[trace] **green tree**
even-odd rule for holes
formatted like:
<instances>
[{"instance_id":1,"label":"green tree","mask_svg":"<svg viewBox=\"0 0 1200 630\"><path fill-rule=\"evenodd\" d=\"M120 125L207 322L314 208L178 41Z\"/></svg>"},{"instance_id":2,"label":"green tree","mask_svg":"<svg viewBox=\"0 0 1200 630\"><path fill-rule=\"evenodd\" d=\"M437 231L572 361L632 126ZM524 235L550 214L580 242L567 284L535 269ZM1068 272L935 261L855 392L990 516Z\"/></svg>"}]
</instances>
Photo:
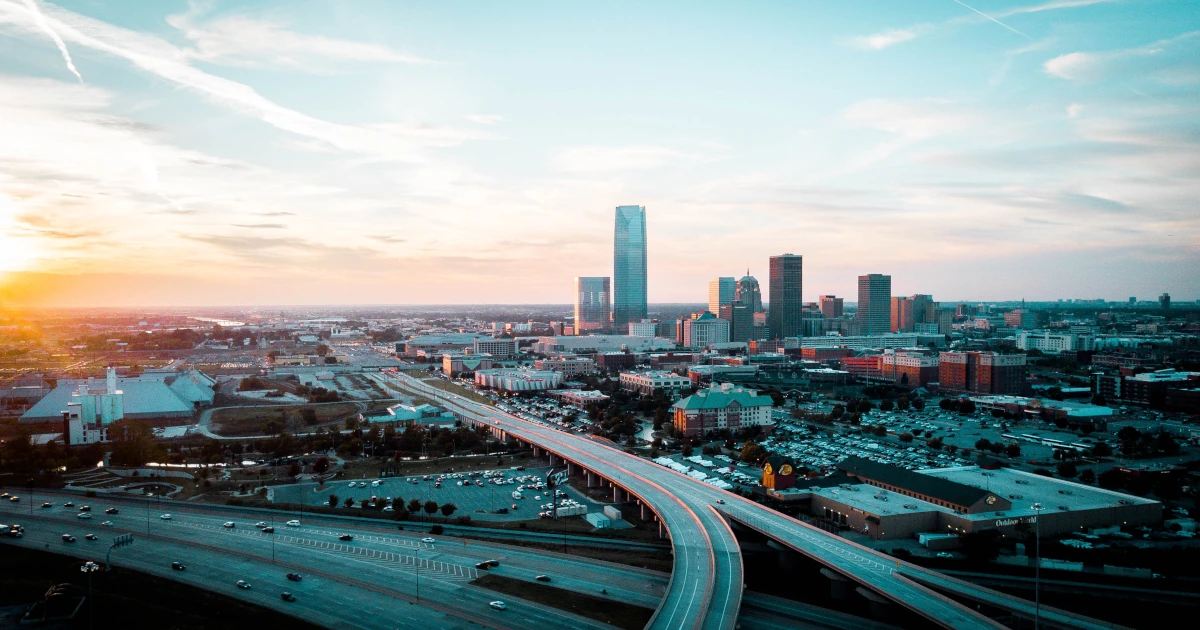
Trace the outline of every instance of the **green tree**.
<instances>
[{"instance_id":1,"label":"green tree","mask_svg":"<svg viewBox=\"0 0 1200 630\"><path fill-rule=\"evenodd\" d=\"M429 500L424 503L423 509L426 514L431 516L438 511L439 507L435 501Z\"/></svg>"},{"instance_id":2,"label":"green tree","mask_svg":"<svg viewBox=\"0 0 1200 630\"><path fill-rule=\"evenodd\" d=\"M318 474L323 474L328 471L329 467L329 461L327 457L320 457L313 463L313 471Z\"/></svg>"},{"instance_id":3,"label":"green tree","mask_svg":"<svg viewBox=\"0 0 1200 630\"><path fill-rule=\"evenodd\" d=\"M881 411L888 412L892 411L895 407L894 403L890 400L885 400L880 403L879 408Z\"/></svg>"},{"instance_id":4,"label":"green tree","mask_svg":"<svg viewBox=\"0 0 1200 630\"><path fill-rule=\"evenodd\" d=\"M1096 479L1096 475L1092 469L1085 469L1080 473L1079 477L1079 481L1083 483L1089 484L1094 483Z\"/></svg>"},{"instance_id":5,"label":"green tree","mask_svg":"<svg viewBox=\"0 0 1200 630\"><path fill-rule=\"evenodd\" d=\"M354 503L354 499L351 497L347 497L344 501L344 505L347 509L348 508L352 507Z\"/></svg>"},{"instance_id":6,"label":"green tree","mask_svg":"<svg viewBox=\"0 0 1200 630\"><path fill-rule=\"evenodd\" d=\"M913 434L908 432L902 432L898 437L899 440L904 443L911 443L914 439Z\"/></svg>"},{"instance_id":7,"label":"green tree","mask_svg":"<svg viewBox=\"0 0 1200 630\"><path fill-rule=\"evenodd\" d=\"M315 353L319 356L324 357L329 354L331 350L329 346L323 343L317 345L315 349Z\"/></svg>"},{"instance_id":8,"label":"green tree","mask_svg":"<svg viewBox=\"0 0 1200 630\"><path fill-rule=\"evenodd\" d=\"M1005 453L1008 457L1013 458L1019 457L1021 454L1021 448L1019 444L1015 443L1011 443L1004 447L1005 449Z\"/></svg>"},{"instance_id":9,"label":"green tree","mask_svg":"<svg viewBox=\"0 0 1200 630\"><path fill-rule=\"evenodd\" d=\"M1072 462L1062 462L1057 465L1057 472L1060 477L1067 478L1074 478L1078 473L1076 465Z\"/></svg>"},{"instance_id":10,"label":"green tree","mask_svg":"<svg viewBox=\"0 0 1200 630\"><path fill-rule=\"evenodd\" d=\"M754 464L761 463L767 456L766 450L759 444L752 442L746 442L741 451L741 458L743 462Z\"/></svg>"},{"instance_id":11,"label":"green tree","mask_svg":"<svg viewBox=\"0 0 1200 630\"><path fill-rule=\"evenodd\" d=\"M337 508L339 501L339 497L335 494L331 494L328 498L328 503L331 508Z\"/></svg>"},{"instance_id":12,"label":"green tree","mask_svg":"<svg viewBox=\"0 0 1200 630\"><path fill-rule=\"evenodd\" d=\"M440 508L441 513L446 517L451 516L455 512L457 508L454 503L444 503Z\"/></svg>"},{"instance_id":13,"label":"green tree","mask_svg":"<svg viewBox=\"0 0 1200 630\"><path fill-rule=\"evenodd\" d=\"M413 498L408 503L407 507L409 512L415 514L420 512L422 508L422 503L419 499Z\"/></svg>"}]
</instances>

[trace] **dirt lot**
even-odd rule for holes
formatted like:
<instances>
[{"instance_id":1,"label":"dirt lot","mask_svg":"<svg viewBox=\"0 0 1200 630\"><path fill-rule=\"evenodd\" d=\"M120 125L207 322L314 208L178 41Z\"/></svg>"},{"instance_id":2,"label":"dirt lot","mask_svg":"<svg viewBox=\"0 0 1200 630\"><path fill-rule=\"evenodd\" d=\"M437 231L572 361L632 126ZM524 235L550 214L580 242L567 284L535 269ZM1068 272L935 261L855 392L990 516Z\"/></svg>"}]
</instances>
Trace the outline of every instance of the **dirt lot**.
<instances>
[{"instance_id":1,"label":"dirt lot","mask_svg":"<svg viewBox=\"0 0 1200 630\"><path fill-rule=\"evenodd\" d=\"M471 584L494 591L556 608L618 627L633 630L643 628L649 621L654 611L651 609L571 591L542 583L524 581L488 573L471 582Z\"/></svg>"},{"instance_id":2,"label":"dirt lot","mask_svg":"<svg viewBox=\"0 0 1200 630\"><path fill-rule=\"evenodd\" d=\"M213 431L221 435L232 436L260 435L266 432L268 422L278 423L281 427L293 430L308 428L344 419L357 413L358 407L355 403L342 402L296 406L243 407L219 409L214 411L212 419L214 427ZM304 409L311 409L315 416L314 420L310 422L304 420L303 413Z\"/></svg>"},{"instance_id":3,"label":"dirt lot","mask_svg":"<svg viewBox=\"0 0 1200 630\"><path fill-rule=\"evenodd\" d=\"M494 405L493 401L485 396L465 387L436 378L426 379L422 382L432 387L460 395L477 402L490 405Z\"/></svg>"}]
</instances>

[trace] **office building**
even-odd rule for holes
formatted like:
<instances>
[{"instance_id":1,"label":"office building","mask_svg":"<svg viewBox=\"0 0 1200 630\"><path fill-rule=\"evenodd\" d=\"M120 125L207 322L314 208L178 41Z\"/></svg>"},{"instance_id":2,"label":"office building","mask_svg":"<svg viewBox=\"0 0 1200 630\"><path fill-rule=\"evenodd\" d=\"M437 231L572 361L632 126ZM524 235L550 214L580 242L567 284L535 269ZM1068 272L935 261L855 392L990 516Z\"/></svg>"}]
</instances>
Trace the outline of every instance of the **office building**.
<instances>
[{"instance_id":1,"label":"office building","mask_svg":"<svg viewBox=\"0 0 1200 630\"><path fill-rule=\"evenodd\" d=\"M735 286L734 298L733 302L736 303L744 304L750 307L752 313L762 313L764 310L761 295L761 291L759 283L756 278L750 276L747 269L747 275L738 280Z\"/></svg>"},{"instance_id":2,"label":"office building","mask_svg":"<svg viewBox=\"0 0 1200 630\"><path fill-rule=\"evenodd\" d=\"M911 389L924 387L930 383L937 382L939 378L939 361L938 356L919 351L889 350L884 353L881 358L881 372L883 378L890 379L896 384Z\"/></svg>"},{"instance_id":3,"label":"office building","mask_svg":"<svg viewBox=\"0 0 1200 630\"><path fill-rule=\"evenodd\" d=\"M649 371L621 373L619 378L622 389L636 393L642 396L653 396L661 393L673 399L677 399L693 385L691 379L668 371L656 370Z\"/></svg>"},{"instance_id":4,"label":"office building","mask_svg":"<svg viewBox=\"0 0 1200 630\"><path fill-rule=\"evenodd\" d=\"M819 306L821 314L827 319L835 319L843 316L843 299L832 295L823 295L819 297Z\"/></svg>"},{"instance_id":5,"label":"office building","mask_svg":"<svg viewBox=\"0 0 1200 630\"><path fill-rule=\"evenodd\" d=\"M472 352L476 354L488 354L496 360L509 360L515 358L517 354L517 345L516 340L509 336L504 335L499 338L477 338L472 343Z\"/></svg>"},{"instance_id":6,"label":"office building","mask_svg":"<svg viewBox=\"0 0 1200 630\"><path fill-rule=\"evenodd\" d=\"M591 358L568 355L561 355L556 357L535 360L534 368L538 370L561 372L567 379L592 374L596 372L596 362Z\"/></svg>"},{"instance_id":7,"label":"office building","mask_svg":"<svg viewBox=\"0 0 1200 630\"><path fill-rule=\"evenodd\" d=\"M1005 325L1009 327L1027 330L1037 328L1037 316L1036 312L1022 308L1007 312L1003 314Z\"/></svg>"},{"instance_id":8,"label":"office building","mask_svg":"<svg viewBox=\"0 0 1200 630\"><path fill-rule=\"evenodd\" d=\"M942 391L953 393L1005 394L1021 394L1025 388L1026 366L1026 356L1022 354L1003 355L990 352L941 352L939 356L939 386Z\"/></svg>"},{"instance_id":9,"label":"office building","mask_svg":"<svg viewBox=\"0 0 1200 630\"><path fill-rule=\"evenodd\" d=\"M768 337L772 339L801 336L804 307L802 299L802 256L790 254L769 257L769 309L766 325Z\"/></svg>"},{"instance_id":10,"label":"office building","mask_svg":"<svg viewBox=\"0 0 1200 630\"><path fill-rule=\"evenodd\" d=\"M492 356L485 354L468 354L453 352L442 355L443 372L448 375L455 376L462 376L474 373L479 370L494 368L494 360Z\"/></svg>"},{"instance_id":11,"label":"office building","mask_svg":"<svg viewBox=\"0 0 1200 630\"><path fill-rule=\"evenodd\" d=\"M647 255L645 206L617 206L615 214L613 296L613 324L617 332L624 333L628 331L628 324L646 318L648 314L647 271Z\"/></svg>"},{"instance_id":12,"label":"office building","mask_svg":"<svg viewBox=\"0 0 1200 630\"><path fill-rule=\"evenodd\" d=\"M650 319L643 319L638 322L631 322L629 325L629 335L641 337L656 337L658 329L658 322Z\"/></svg>"},{"instance_id":13,"label":"office building","mask_svg":"<svg viewBox=\"0 0 1200 630\"><path fill-rule=\"evenodd\" d=\"M1046 354L1060 354L1065 352L1090 351L1095 349L1095 338L1089 334L1055 333L1048 331L1021 331L1016 338L1016 344L1017 348L1024 351L1037 350Z\"/></svg>"},{"instance_id":14,"label":"office building","mask_svg":"<svg viewBox=\"0 0 1200 630\"><path fill-rule=\"evenodd\" d=\"M736 279L733 277L717 277L709 282L708 305L709 312L716 314L721 313L721 307L732 303L736 287Z\"/></svg>"},{"instance_id":15,"label":"office building","mask_svg":"<svg viewBox=\"0 0 1200 630\"><path fill-rule=\"evenodd\" d=\"M610 277L575 277L575 321L574 328L576 334L584 334L591 331L604 331L610 327L611 293Z\"/></svg>"},{"instance_id":16,"label":"office building","mask_svg":"<svg viewBox=\"0 0 1200 630\"><path fill-rule=\"evenodd\" d=\"M729 323L729 334L728 341L735 342L747 342L755 338L754 334L755 316L750 305L735 302L722 307L720 319Z\"/></svg>"},{"instance_id":17,"label":"office building","mask_svg":"<svg viewBox=\"0 0 1200 630\"><path fill-rule=\"evenodd\" d=\"M1159 296L1159 300L1160 308L1165 309L1169 309L1171 306L1171 298L1169 294L1165 292Z\"/></svg>"},{"instance_id":18,"label":"office building","mask_svg":"<svg viewBox=\"0 0 1200 630\"><path fill-rule=\"evenodd\" d=\"M758 394L757 390L744 388L730 383L723 383L700 391L675 403L671 408L674 426L687 437L698 437L726 429L735 433L742 429L754 426L772 426L771 411L773 404L771 397Z\"/></svg>"},{"instance_id":19,"label":"office building","mask_svg":"<svg viewBox=\"0 0 1200 630\"><path fill-rule=\"evenodd\" d=\"M526 368L513 369L500 368L496 369L480 370L475 371L475 381L478 386L512 392L531 391L542 391L556 388L560 386L563 380L563 374L555 371L534 370Z\"/></svg>"},{"instance_id":20,"label":"office building","mask_svg":"<svg viewBox=\"0 0 1200 630\"><path fill-rule=\"evenodd\" d=\"M890 330L894 333L905 333L914 331L912 301L906 297L895 296L891 298Z\"/></svg>"},{"instance_id":21,"label":"office building","mask_svg":"<svg viewBox=\"0 0 1200 630\"><path fill-rule=\"evenodd\" d=\"M858 277L858 291L857 318L860 324L860 335L878 335L890 332L891 277L883 274L871 274Z\"/></svg>"},{"instance_id":22,"label":"office building","mask_svg":"<svg viewBox=\"0 0 1200 630\"><path fill-rule=\"evenodd\" d=\"M728 343L730 339L730 322L717 317L709 312L704 312L699 316L683 321L684 335L683 345L692 348L704 348L713 344Z\"/></svg>"},{"instance_id":23,"label":"office building","mask_svg":"<svg viewBox=\"0 0 1200 630\"><path fill-rule=\"evenodd\" d=\"M532 347L533 351L543 355L568 354L593 354L603 352L643 352L670 349L674 347L672 341L654 337L645 337L625 335L588 335L584 336L542 336Z\"/></svg>"}]
</instances>

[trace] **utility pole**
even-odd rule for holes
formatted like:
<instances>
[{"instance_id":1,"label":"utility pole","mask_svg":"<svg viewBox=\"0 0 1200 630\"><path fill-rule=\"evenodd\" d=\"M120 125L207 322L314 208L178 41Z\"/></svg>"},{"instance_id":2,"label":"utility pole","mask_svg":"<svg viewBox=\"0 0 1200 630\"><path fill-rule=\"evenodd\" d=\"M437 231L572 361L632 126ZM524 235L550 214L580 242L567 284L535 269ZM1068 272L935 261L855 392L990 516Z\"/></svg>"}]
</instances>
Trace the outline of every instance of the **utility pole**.
<instances>
[{"instance_id":1,"label":"utility pole","mask_svg":"<svg viewBox=\"0 0 1200 630\"><path fill-rule=\"evenodd\" d=\"M1035 616L1035 620L1034 630L1039 630L1040 624L1040 519L1040 512L1045 509L1040 503L1036 503L1031 507L1035 512Z\"/></svg>"},{"instance_id":2,"label":"utility pole","mask_svg":"<svg viewBox=\"0 0 1200 630\"><path fill-rule=\"evenodd\" d=\"M92 586L92 573L100 569L100 566L94 562L88 561L80 567L82 572L86 573L88 577L88 595L89 617L89 629L94 629L94 611L95 605Z\"/></svg>"}]
</instances>

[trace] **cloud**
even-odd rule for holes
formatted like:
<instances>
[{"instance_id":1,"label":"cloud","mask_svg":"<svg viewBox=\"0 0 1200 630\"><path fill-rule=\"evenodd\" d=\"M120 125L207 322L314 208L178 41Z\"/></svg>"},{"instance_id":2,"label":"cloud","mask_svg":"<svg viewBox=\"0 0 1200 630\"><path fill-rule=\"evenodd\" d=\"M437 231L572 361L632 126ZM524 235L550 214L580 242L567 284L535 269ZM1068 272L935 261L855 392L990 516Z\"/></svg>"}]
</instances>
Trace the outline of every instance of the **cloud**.
<instances>
[{"instance_id":1,"label":"cloud","mask_svg":"<svg viewBox=\"0 0 1200 630\"><path fill-rule=\"evenodd\" d=\"M1077 103L1073 103L1068 105L1066 109L1068 119L1077 117L1080 112L1084 109L1083 105Z\"/></svg>"},{"instance_id":2,"label":"cloud","mask_svg":"<svg viewBox=\"0 0 1200 630\"><path fill-rule=\"evenodd\" d=\"M926 24L899 29L889 29L878 33L852 38L849 43L855 47L868 50L881 50L900 43L910 41L929 31L932 27Z\"/></svg>"},{"instance_id":3,"label":"cloud","mask_svg":"<svg viewBox=\"0 0 1200 630\"><path fill-rule=\"evenodd\" d=\"M843 112L844 119L855 126L876 128L896 135L908 140L921 140L961 130L977 120L978 116L970 112L962 105L950 100L929 98L925 99L870 99L854 103Z\"/></svg>"},{"instance_id":4,"label":"cloud","mask_svg":"<svg viewBox=\"0 0 1200 630\"><path fill-rule=\"evenodd\" d=\"M49 24L37 6L34 0L24 0L25 4L32 15L38 27L48 35L53 41L59 50L69 71L76 76L79 82L83 82L82 76L75 67L69 52L64 42Z\"/></svg>"},{"instance_id":5,"label":"cloud","mask_svg":"<svg viewBox=\"0 0 1200 630\"><path fill-rule=\"evenodd\" d=\"M1117 75L1134 77L1149 76L1167 84L1189 83L1194 84L1200 83L1200 39L1200 31L1192 31L1175 37L1158 41L1144 46L1105 52L1074 52L1059 56L1044 62L1044 70L1052 76L1079 83L1092 83Z\"/></svg>"},{"instance_id":6,"label":"cloud","mask_svg":"<svg viewBox=\"0 0 1200 630\"><path fill-rule=\"evenodd\" d=\"M261 212L256 214L259 216L269 217L288 216L294 216L297 214L293 212L283 211L274 211L270 212Z\"/></svg>"},{"instance_id":7,"label":"cloud","mask_svg":"<svg viewBox=\"0 0 1200 630\"><path fill-rule=\"evenodd\" d=\"M465 116L466 119L477 124L492 125L504 121L503 117L498 115L482 114L470 114Z\"/></svg>"},{"instance_id":8,"label":"cloud","mask_svg":"<svg viewBox=\"0 0 1200 630\"><path fill-rule=\"evenodd\" d=\"M203 10L194 4L188 12L169 16L165 19L195 45L188 55L200 61L227 65L261 67L272 67L316 71L326 68L330 62L423 64L431 61L396 51L385 45L339 39L299 33L287 29L282 22L255 18L244 15L227 15L204 20Z\"/></svg>"},{"instance_id":9,"label":"cloud","mask_svg":"<svg viewBox=\"0 0 1200 630\"><path fill-rule=\"evenodd\" d=\"M258 223L256 224L233 224L234 227L249 229L283 229L288 227L281 223Z\"/></svg>"},{"instance_id":10,"label":"cloud","mask_svg":"<svg viewBox=\"0 0 1200 630\"><path fill-rule=\"evenodd\" d=\"M589 173L661 168L672 166L694 164L705 161L704 156L662 146L648 145L631 145L627 146L583 146L567 148L560 151L555 158L555 166L561 171L577 173Z\"/></svg>"},{"instance_id":11,"label":"cloud","mask_svg":"<svg viewBox=\"0 0 1200 630\"><path fill-rule=\"evenodd\" d=\"M1054 10L1076 8L1099 4L1114 2L1119 0L1054 0L1043 4L1017 7L992 13L994 17L1001 18L1010 17L1016 15L1026 14Z\"/></svg>"}]
</instances>

